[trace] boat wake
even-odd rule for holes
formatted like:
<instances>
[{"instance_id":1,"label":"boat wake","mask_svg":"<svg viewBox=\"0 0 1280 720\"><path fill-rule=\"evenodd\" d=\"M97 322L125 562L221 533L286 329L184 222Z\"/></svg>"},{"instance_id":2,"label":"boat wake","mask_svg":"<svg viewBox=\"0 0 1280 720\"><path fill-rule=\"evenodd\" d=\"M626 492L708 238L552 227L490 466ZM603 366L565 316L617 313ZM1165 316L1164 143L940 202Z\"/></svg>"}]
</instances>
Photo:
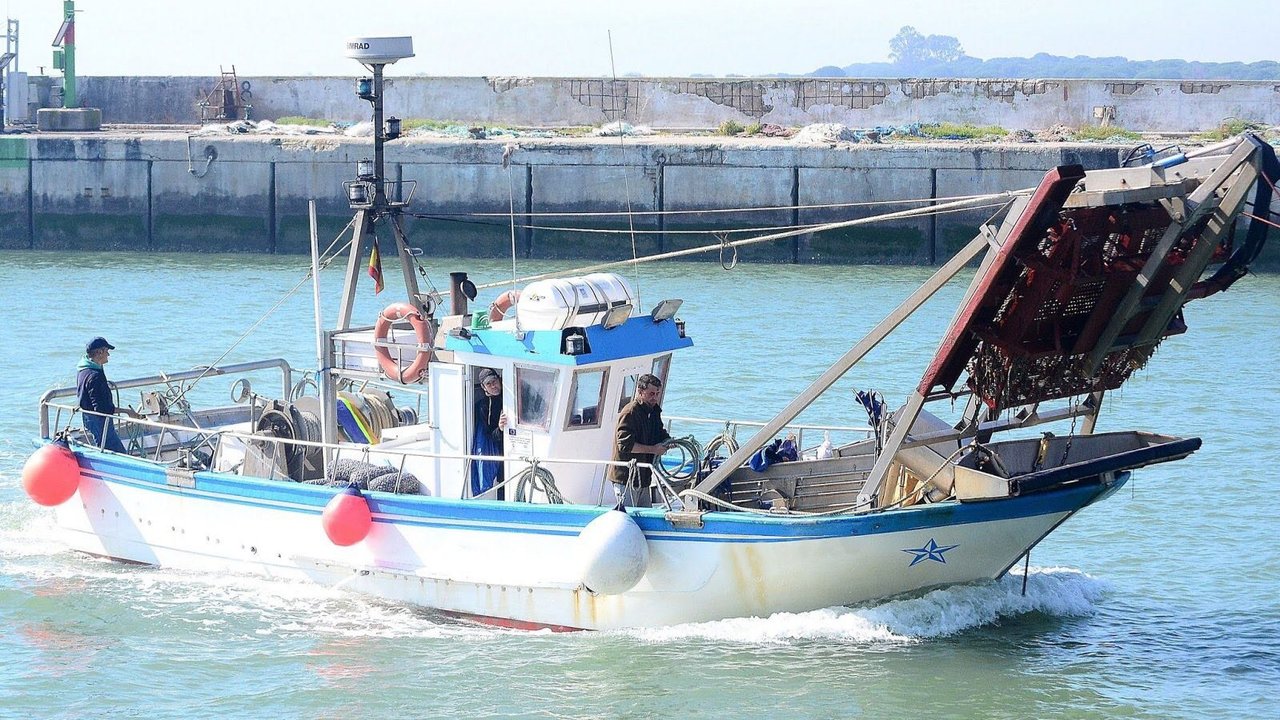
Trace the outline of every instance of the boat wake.
<instances>
[{"instance_id":1,"label":"boat wake","mask_svg":"<svg viewBox=\"0 0 1280 720\"><path fill-rule=\"evenodd\" d=\"M488 636L495 631L458 621L425 609L387 602L335 588L291 580L232 574L213 574L126 564L74 553L58 540L54 517L25 503L0 503L0 575L17 579L29 594L56 603L60 596L95 603L109 616L112 607L128 607L128 615L193 624L207 631L249 632L261 636L309 636L347 638L428 638Z\"/></svg>"},{"instance_id":2,"label":"boat wake","mask_svg":"<svg viewBox=\"0 0 1280 720\"><path fill-rule=\"evenodd\" d=\"M765 618L739 618L631 632L644 641L665 642L688 639L701 639L749 644L785 644L807 640L839 641L863 645L904 645L945 637L1033 612L1064 618L1091 614L1106 591L1106 583L1075 569L1056 567L1039 568L1031 566L1025 597L1022 593L1022 575L1020 571L993 582L956 586L932 591L920 597L899 599L857 607L837 607L802 613L781 613Z\"/></svg>"}]
</instances>

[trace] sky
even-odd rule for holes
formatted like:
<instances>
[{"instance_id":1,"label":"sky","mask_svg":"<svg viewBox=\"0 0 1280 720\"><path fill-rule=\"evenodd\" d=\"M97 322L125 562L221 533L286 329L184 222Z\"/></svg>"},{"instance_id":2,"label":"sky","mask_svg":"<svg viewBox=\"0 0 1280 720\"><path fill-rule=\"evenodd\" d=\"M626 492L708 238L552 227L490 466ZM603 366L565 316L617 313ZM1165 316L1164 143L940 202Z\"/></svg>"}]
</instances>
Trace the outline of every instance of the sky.
<instances>
[{"instance_id":1,"label":"sky","mask_svg":"<svg viewBox=\"0 0 1280 720\"><path fill-rule=\"evenodd\" d=\"M234 66L240 76L357 75L360 66L343 56L344 40L356 36L412 35L416 56L387 69L389 75L476 76L611 76L610 39L616 75L638 73L650 76L804 74L825 65L887 61L889 40L906 24L923 34L954 35L969 55L981 58L1030 56L1041 51L1055 55L1124 56L1134 60L1180 59L1216 62L1274 60L1275 0L1074 0L1068 3L996 0L795 0L776 2L741 0L520 1L334 0L78 0L77 5L77 70L80 75L216 75L220 67ZM19 20L19 69L34 74L51 65L51 42L62 19L62 0L0 0L8 18Z\"/></svg>"}]
</instances>

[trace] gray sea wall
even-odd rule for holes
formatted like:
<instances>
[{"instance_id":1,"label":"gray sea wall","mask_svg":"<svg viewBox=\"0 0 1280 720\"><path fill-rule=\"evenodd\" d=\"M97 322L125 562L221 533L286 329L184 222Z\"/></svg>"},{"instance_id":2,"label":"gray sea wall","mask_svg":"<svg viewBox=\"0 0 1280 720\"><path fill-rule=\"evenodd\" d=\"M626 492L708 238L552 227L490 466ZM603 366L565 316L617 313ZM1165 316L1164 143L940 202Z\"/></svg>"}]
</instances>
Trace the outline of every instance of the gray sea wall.
<instances>
[{"instance_id":1,"label":"gray sea wall","mask_svg":"<svg viewBox=\"0 0 1280 720\"><path fill-rule=\"evenodd\" d=\"M629 228L636 228L637 251L646 254L719 242L706 230L755 230L844 220L919 206L874 204L907 199L926 200L1020 189L1035 185L1048 167L1079 162L1090 168L1115 166L1123 147L1067 144L1024 146L946 144L802 146L779 140L738 140L668 137L661 140L541 139L507 142L406 138L387 144L387 175L406 197L412 191L410 239L430 255L509 255L514 223L517 252L526 257L623 258L632 253ZM0 246L7 248L130 249L299 253L308 251L307 201L316 199L326 241L351 218L341 183L354 178L356 161L372 155L371 141L330 136L204 136L173 133L99 133L0 136ZM937 262L970 237L993 208L824 232L745 249L742 258L789 262ZM584 212L615 214L589 218L548 215ZM606 232L580 233L570 229L585 226Z\"/></svg>"},{"instance_id":2,"label":"gray sea wall","mask_svg":"<svg viewBox=\"0 0 1280 720\"><path fill-rule=\"evenodd\" d=\"M1259 81L1050 79L788 78L636 78L424 77L389 77L386 88L388 113L401 117L522 126L598 125L617 120L663 128L708 128L728 120L796 126L825 122L865 127L945 122L1038 130L1061 124L1072 127L1109 124L1139 131L1194 132L1213 128L1229 117L1280 126L1280 83ZM195 123L201 119L198 105L217 85L217 79L206 77L87 77L80 78L81 104L102 109L105 123ZM370 107L355 96L352 77L241 77L252 119L276 119L289 115L341 121L367 120Z\"/></svg>"}]
</instances>

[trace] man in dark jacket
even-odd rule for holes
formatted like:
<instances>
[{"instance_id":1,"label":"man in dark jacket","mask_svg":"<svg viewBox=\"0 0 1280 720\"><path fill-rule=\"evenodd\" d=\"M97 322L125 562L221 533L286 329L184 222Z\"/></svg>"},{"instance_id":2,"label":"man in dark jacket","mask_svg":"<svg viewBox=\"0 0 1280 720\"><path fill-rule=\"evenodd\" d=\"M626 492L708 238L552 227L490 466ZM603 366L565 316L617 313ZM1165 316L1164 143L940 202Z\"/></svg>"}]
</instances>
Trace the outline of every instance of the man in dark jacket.
<instances>
[{"instance_id":1,"label":"man in dark jacket","mask_svg":"<svg viewBox=\"0 0 1280 720\"><path fill-rule=\"evenodd\" d=\"M621 411L616 428L614 456L614 461L645 463L651 464L671 447L669 434L663 424L661 416L661 408L658 403L663 383L653 374L644 374L637 379L636 392L633 398ZM649 468L637 468L636 477L629 482L629 468L622 466L610 466L609 475L614 484L615 496L620 506L647 507L651 505L650 483L651 475Z\"/></svg>"},{"instance_id":2,"label":"man in dark jacket","mask_svg":"<svg viewBox=\"0 0 1280 720\"><path fill-rule=\"evenodd\" d=\"M109 352L115 348L102 337L96 337L86 345L86 355L78 365L77 383L79 404L83 424L97 446L114 452L125 453L125 449L114 427L110 416L122 412L134 418L141 418L140 414L129 408L116 408L111 388L105 376L104 366L109 360Z\"/></svg>"}]
</instances>

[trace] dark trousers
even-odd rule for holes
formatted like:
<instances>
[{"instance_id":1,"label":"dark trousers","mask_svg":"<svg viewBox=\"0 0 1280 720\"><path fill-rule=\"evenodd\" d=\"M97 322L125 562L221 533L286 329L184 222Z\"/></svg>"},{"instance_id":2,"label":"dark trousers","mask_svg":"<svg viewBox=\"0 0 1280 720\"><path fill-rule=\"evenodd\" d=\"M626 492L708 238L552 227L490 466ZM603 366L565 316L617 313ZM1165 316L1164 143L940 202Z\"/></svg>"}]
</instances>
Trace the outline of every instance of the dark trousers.
<instances>
[{"instance_id":1,"label":"dark trousers","mask_svg":"<svg viewBox=\"0 0 1280 720\"><path fill-rule=\"evenodd\" d=\"M89 433L97 447L123 454L127 452L116 431L112 420L106 417L88 414L82 414L82 420L85 428Z\"/></svg>"}]
</instances>

